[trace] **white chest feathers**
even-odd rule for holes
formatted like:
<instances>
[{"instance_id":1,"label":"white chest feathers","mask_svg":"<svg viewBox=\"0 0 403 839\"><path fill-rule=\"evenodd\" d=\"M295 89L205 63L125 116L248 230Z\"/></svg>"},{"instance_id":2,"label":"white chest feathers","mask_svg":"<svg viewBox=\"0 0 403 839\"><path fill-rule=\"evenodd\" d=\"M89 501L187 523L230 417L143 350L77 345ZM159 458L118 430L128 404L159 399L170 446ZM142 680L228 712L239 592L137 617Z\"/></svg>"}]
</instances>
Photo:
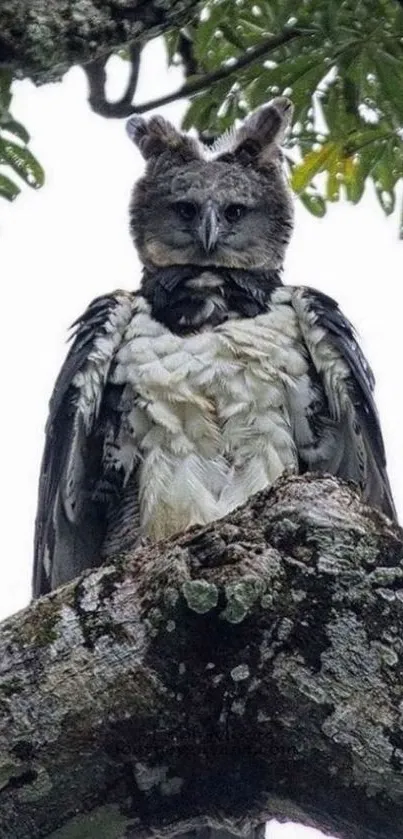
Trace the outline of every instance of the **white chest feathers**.
<instances>
[{"instance_id":1,"label":"white chest feathers","mask_svg":"<svg viewBox=\"0 0 403 839\"><path fill-rule=\"evenodd\" d=\"M144 531L154 539L164 538L194 524L203 524L222 516L274 481L285 468L296 468L297 460L289 409L296 391L309 393L308 366L295 313L291 305L289 291L283 288L275 292L271 311L251 319L233 319L209 331L179 337L150 317L148 305L142 301L128 328L116 356L112 376L113 383L126 384L136 397L125 418L123 459L128 471L135 462L139 473L142 524Z\"/></svg>"}]
</instances>

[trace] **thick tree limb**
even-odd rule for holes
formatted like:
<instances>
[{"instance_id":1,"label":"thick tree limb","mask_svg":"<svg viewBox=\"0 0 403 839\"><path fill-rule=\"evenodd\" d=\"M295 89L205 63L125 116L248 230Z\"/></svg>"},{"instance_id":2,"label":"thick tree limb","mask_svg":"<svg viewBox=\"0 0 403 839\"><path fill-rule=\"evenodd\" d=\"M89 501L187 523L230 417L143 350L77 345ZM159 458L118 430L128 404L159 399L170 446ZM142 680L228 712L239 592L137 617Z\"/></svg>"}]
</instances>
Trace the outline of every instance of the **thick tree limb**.
<instances>
[{"instance_id":1,"label":"thick tree limb","mask_svg":"<svg viewBox=\"0 0 403 839\"><path fill-rule=\"evenodd\" d=\"M283 478L272 491L255 496L247 506L206 528L189 532L175 540L141 549L62 588L4 623L0 632L0 836L6 839L85 839L136 839L155 831L172 835L209 819L240 835L271 816L292 818L330 830L347 839L400 839L403 816L403 641L403 540L401 530L376 512L360 504L357 494L334 478Z\"/></svg>"},{"instance_id":2,"label":"thick tree limb","mask_svg":"<svg viewBox=\"0 0 403 839\"><path fill-rule=\"evenodd\" d=\"M132 41L140 42L149 40L170 27L179 26L190 20L198 5L197 0L2 0L0 7L0 67L9 67L17 74L43 82L58 78L73 64L82 64L100 57Z\"/></svg>"}]
</instances>

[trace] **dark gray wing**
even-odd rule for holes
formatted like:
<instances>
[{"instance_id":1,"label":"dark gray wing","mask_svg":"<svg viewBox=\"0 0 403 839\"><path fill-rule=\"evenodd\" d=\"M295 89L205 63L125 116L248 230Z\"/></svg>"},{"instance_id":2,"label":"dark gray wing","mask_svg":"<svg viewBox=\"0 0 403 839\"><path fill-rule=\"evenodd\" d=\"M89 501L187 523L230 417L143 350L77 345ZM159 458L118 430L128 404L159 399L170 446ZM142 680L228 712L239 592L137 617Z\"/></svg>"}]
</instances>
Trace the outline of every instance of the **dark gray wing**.
<instances>
[{"instance_id":1,"label":"dark gray wing","mask_svg":"<svg viewBox=\"0 0 403 839\"><path fill-rule=\"evenodd\" d=\"M94 497L94 489L100 481L104 443L101 412L110 365L133 311L133 296L124 291L96 298L73 326L75 330L74 340L57 379L51 399L39 484L38 506L35 530L33 585L33 596L37 597L78 575L81 571L99 561L99 551L105 532L105 518L102 505ZM112 402L113 394L108 394L108 401Z\"/></svg>"},{"instance_id":2,"label":"dark gray wing","mask_svg":"<svg viewBox=\"0 0 403 839\"><path fill-rule=\"evenodd\" d=\"M301 331L317 378L325 395L328 417L322 415L321 433L326 443L322 448L319 463L306 463L306 467L327 471L360 484L365 501L380 509L392 519L397 518L387 473L385 452L378 414L373 396L374 376L359 346L352 326L333 299L324 294L309 288L295 288L292 295L293 306L298 316ZM316 450L320 451L320 439Z\"/></svg>"}]
</instances>

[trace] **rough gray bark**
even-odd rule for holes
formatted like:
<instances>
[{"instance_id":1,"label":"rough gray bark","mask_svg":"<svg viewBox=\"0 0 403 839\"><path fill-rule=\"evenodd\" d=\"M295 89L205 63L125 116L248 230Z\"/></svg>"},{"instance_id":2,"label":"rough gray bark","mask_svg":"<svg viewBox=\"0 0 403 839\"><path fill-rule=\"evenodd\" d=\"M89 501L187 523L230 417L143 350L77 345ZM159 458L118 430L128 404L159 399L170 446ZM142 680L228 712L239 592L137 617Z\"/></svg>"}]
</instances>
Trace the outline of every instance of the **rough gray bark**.
<instances>
[{"instance_id":1,"label":"rough gray bark","mask_svg":"<svg viewBox=\"0 0 403 839\"><path fill-rule=\"evenodd\" d=\"M9 839L88 839L132 839L155 832L170 835L205 823L222 824L241 835L270 817L290 818L328 830L347 839L401 839L403 816L403 631L403 540L401 530L376 512L362 505L355 491L331 477L288 477L225 519L153 547L145 547L87 575L39 601L3 624L0 633L0 836Z\"/></svg>"},{"instance_id":2,"label":"rough gray bark","mask_svg":"<svg viewBox=\"0 0 403 839\"><path fill-rule=\"evenodd\" d=\"M0 7L0 68L8 67L21 76L27 76L42 82L58 78L73 64L83 64L131 41L145 42L158 35L168 28L186 23L198 5L196 0L2 0Z\"/></svg>"}]
</instances>

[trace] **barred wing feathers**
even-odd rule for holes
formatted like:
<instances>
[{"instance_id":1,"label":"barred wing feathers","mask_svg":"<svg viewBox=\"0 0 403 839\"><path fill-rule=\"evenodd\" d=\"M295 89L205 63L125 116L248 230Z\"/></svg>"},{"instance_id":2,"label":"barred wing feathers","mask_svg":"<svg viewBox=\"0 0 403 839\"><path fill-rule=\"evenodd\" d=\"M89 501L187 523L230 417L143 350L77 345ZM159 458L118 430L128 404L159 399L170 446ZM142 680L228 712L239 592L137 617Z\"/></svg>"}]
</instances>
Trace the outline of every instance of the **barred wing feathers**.
<instances>
[{"instance_id":1,"label":"barred wing feathers","mask_svg":"<svg viewBox=\"0 0 403 839\"><path fill-rule=\"evenodd\" d=\"M105 534L105 522L96 504L91 501L91 488L99 477L102 459L102 437L95 431L110 366L133 311L133 295L120 291L95 299L82 316L72 325L75 329L74 340L57 379L51 399L39 485L39 494L35 533L33 588L34 597L40 596L56 586L74 577L97 560L97 553Z\"/></svg>"},{"instance_id":2,"label":"barred wing feathers","mask_svg":"<svg viewBox=\"0 0 403 839\"><path fill-rule=\"evenodd\" d=\"M397 519L386 469L385 450L377 411L373 396L374 376L359 346L352 326L333 299L322 293L309 288L300 287L293 290L292 297L293 306L297 314L302 334L312 362L323 386L329 409L330 419L333 423L334 445L327 456L317 468L356 482L362 489L364 500L380 509L392 519Z\"/></svg>"}]
</instances>

